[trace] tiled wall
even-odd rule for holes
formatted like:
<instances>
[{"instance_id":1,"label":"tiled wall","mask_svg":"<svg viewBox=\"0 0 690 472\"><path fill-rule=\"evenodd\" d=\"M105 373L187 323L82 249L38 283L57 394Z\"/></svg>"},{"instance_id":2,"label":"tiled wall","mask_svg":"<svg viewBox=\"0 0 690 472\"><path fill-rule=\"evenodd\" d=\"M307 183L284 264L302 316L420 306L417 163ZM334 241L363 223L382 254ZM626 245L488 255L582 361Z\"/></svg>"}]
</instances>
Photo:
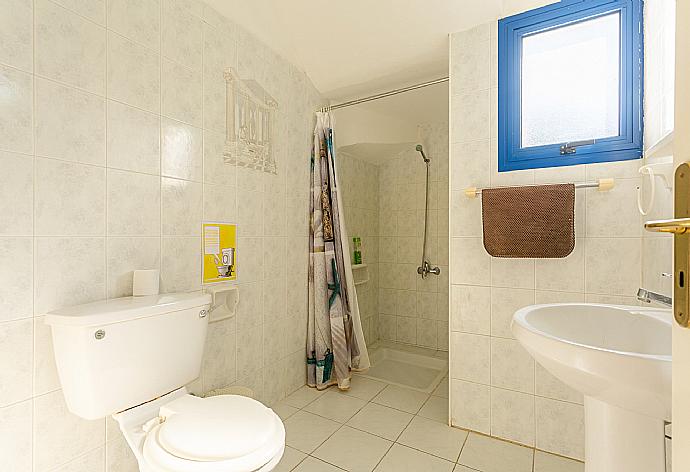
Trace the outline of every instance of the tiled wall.
<instances>
[{"instance_id":1,"label":"tiled wall","mask_svg":"<svg viewBox=\"0 0 690 472\"><path fill-rule=\"evenodd\" d=\"M378 190L379 172L378 166L345 152L338 152L337 158L339 177L344 206L345 222L349 238L350 258L354 265L352 237L360 237L362 244L362 260L366 267L353 269L355 281L363 281L356 288L363 331L367 344L371 344L378 340L378 301L378 248L379 194ZM363 282L367 277L369 282Z\"/></svg>"},{"instance_id":2,"label":"tiled wall","mask_svg":"<svg viewBox=\"0 0 690 472\"><path fill-rule=\"evenodd\" d=\"M450 347L451 413L453 424L574 458L582 459L584 434L582 396L560 382L538 365L512 336L509 323L516 308L536 303L579 301L636 304L635 294L642 281L661 281L660 272L670 270L669 239L661 237L642 237L642 219L637 209L636 194L640 181L637 170L643 162L635 161L497 173L497 27L496 22L451 35L451 203L450 207L451 333ZM564 259L547 260L491 258L483 248L479 199L469 199L463 195L463 188L522 184L590 181L608 177L616 178L616 187L608 193L590 189L576 191L576 246L574 252ZM667 214L671 193L665 192L659 198L657 214Z\"/></svg>"},{"instance_id":3,"label":"tiled wall","mask_svg":"<svg viewBox=\"0 0 690 472\"><path fill-rule=\"evenodd\" d=\"M416 272L421 263L424 225L424 198L426 173L424 161L411 143L409 151L401 152L397 158L386 161L380 166L379 181L380 203L379 238L379 335L383 339L435 349L448 350L448 193L448 126L446 121L420 125L425 154L431 159L427 248L427 257L431 264L441 268L441 276L429 275L424 281Z\"/></svg>"},{"instance_id":4,"label":"tiled wall","mask_svg":"<svg viewBox=\"0 0 690 472\"><path fill-rule=\"evenodd\" d=\"M131 270L138 268L160 268L164 292L200 289L200 225L203 218L238 222L240 306L236 317L210 326L202 375L192 386L198 392L234 383L250 386L267 403L304 384L309 156L312 111L321 100L305 75L236 26L194 0L0 0L0 262L0 469L11 471L132 471L139 470L112 420L84 421L67 412L55 368L49 329L42 315L58 307L131 294ZM277 176L223 164L225 89L223 68L233 65L241 77L257 79L279 102L276 136Z\"/></svg>"},{"instance_id":5,"label":"tiled wall","mask_svg":"<svg viewBox=\"0 0 690 472\"><path fill-rule=\"evenodd\" d=\"M369 343L379 339L404 343L432 349L447 350L448 330L448 130L447 121L419 124L426 155L432 159L430 178L429 215L427 249L430 262L441 267L441 277L432 275L422 281L416 271L420 264L423 235L425 166L421 157L414 149L414 144L409 145L410 149L388 159L382 159L378 164L341 152L339 160L340 176L344 191L347 225L350 236L361 235L363 247L363 261L368 264L370 282L357 287L365 334Z\"/></svg>"}]
</instances>

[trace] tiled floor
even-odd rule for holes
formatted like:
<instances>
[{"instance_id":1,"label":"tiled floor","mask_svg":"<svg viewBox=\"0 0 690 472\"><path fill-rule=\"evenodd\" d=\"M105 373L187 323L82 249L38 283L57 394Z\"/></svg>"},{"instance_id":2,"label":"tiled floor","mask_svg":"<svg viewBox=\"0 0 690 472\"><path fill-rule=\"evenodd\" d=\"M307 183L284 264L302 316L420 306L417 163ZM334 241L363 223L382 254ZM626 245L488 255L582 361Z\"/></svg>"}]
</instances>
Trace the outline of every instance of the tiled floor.
<instances>
[{"instance_id":1,"label":"tiled floor","mask_svg":"<svg viewBox=\"0 0 690 472\"><path fill-rule=\"evenodd\" d=\"M322 393L305 386L276 405L274 409L283 419L287 434L285 455L275 471L316 472L346 471L356 472L584 472L584 464L539 451L447 426L448 406L448 382L445 378L436 390L430 395L361 377L354 377L350 391L341 393L334 386Z\"/></svg>"}]
</instances>

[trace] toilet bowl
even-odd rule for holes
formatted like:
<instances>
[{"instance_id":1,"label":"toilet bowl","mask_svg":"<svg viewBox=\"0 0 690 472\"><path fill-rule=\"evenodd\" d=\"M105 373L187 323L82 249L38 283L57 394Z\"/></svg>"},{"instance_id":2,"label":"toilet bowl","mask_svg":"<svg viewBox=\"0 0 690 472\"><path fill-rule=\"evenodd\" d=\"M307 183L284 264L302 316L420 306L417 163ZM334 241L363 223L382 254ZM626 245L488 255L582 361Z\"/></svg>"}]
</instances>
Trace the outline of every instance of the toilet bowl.
<instances>
[{"instance_id":1,"label":"toilet bowl","mask_svg":"<svg viewBox=\"0 0 690 472\"><path fill-rule=\"evenodd\" d=\"M256 400L238 395L224 395L200 398L189 394L182 388L153 401L114 415L124 436L137 459L142 472L223 472L270 471L278 464L284 452L285 438L284 426L277 414Z\"/></svg>"},{"instance_id":2,"label":"toilet bowl","mask_svg":"<svg viewBox=\"0 0 690 472\"><path fill-rule=\"evenodd\" d=\"M51 328L58 373L68 409L77 416L91 420L113 415L138 462L141 472L266 472L274 469L282 457L285 445L285 428L277 414L256 400L241 395L219 395L202 398L189 394L184 386L199 377L207 331L210 296L199 292L113 299L62 309L46 314L45 321Z\"/></svg>"}]
</instances>

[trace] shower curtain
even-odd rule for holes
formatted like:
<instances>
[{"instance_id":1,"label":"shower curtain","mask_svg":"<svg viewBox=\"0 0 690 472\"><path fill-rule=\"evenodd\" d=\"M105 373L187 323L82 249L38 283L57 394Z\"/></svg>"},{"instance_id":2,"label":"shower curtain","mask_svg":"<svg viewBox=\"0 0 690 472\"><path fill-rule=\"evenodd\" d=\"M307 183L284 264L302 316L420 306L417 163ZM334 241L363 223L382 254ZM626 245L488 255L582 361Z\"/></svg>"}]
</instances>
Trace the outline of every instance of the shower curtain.
<instances>
[{"instance_id":1,"label":"shower curtain","mask_svg":"<svg viewBox=\"0 0 690 472\"><path fill-rule=\"evenodd\" d=\"M365 370L370 366L363 334L349 253L348 237L346 232L341 197L339 190L335 163L333 119L329 112L317 112L311 160L310 215L309 307L307 346L308 385L321 390L335 384L341 389L346 390L350 387L351 372Z\"/></svg>"}]
</instances>

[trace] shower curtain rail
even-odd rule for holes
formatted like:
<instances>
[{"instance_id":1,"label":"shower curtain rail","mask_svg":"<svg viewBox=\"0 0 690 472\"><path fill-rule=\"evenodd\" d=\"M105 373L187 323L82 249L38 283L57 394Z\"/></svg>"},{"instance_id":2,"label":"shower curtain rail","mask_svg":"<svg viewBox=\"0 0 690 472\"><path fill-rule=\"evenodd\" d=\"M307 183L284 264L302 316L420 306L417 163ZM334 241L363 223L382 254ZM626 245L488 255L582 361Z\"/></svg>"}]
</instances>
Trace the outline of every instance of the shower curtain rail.
<instances>
[{"instance_id":1,"label":"shower curtain rail","mask_svg":"<svg viewBox=\"0 0 690 472\"><path fill-rule=\"evenodd\" d=\"M436 79L401 88L392 90L361 98L319 108L317 111L321 111L323 112L368 102L418 89L450 81L449 80L449 76Z\"/></svg>"}]
</instances>

